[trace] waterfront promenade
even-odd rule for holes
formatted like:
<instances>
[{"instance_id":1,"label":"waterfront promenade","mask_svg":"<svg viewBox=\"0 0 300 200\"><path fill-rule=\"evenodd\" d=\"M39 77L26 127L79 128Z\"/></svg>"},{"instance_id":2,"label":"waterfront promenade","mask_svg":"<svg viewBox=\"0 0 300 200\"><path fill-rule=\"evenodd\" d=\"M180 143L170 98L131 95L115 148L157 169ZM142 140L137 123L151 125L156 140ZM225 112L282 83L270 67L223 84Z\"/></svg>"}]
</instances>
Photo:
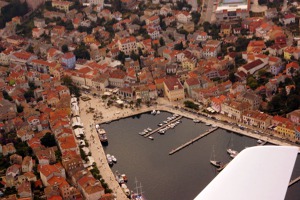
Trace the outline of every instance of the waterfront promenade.
<instances>
[{"instance_id":1,"label":"waterfront promenade","mask_svg":"<svg viewBox=\"0 0 300 200\"><path fill-rule=\"evenodd\" d=\"M170 112L192 119L198 119L203 122L213 124L218 127L250 137L266 141L273 144L284 146L289 146L294 145L283 140L278 139L269 137L265 135L257 134L253 133L249 130L242 130L236 126L225 122L216 120L181 109L175 109L175 104L172 105L171 103L164 99L159 99L157 104L153 106L149 107L143 105L141 108L137 109L123 108L119 108L112 106L109 108L105 108L102 101L98 98L90 96L91 100L85 102L80 99L80 114L86 133L86 137L89 142L89 147L102 176L116 195L116 198L119 200L128 199L123 192L117 181L115 180L114 175L109 166L107 162L105 153L95 130L95 124L99 124L109 122L147 112L151 112L153 109L157 110ZM94 113L90 113L86 112L90 106L94 109ZM102 117L94 118L92 115L101 113ZM133 187L128 189L133 190ZM108 134L108 140L109 138L109 132Z\"/></svg>"}]
</instances>

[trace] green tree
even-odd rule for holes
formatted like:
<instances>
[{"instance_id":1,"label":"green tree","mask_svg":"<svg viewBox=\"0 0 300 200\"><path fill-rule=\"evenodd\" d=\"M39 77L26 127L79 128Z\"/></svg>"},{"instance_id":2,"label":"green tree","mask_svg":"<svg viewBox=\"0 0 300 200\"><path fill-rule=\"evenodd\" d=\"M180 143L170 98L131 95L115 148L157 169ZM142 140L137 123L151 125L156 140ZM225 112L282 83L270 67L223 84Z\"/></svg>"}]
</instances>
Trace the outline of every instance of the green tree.
<instances>
[{"instance_id":1,"label":"green tree","mask_svg":"<svg viewBox=\"0 0 300 200\"><path fill-rule=\"evenodd\" d=\"M31 90L29 90L24 93L24 97L28 103L29 101L30 103L31 98L34 98L34 91L30 89Z\"/></svg>"},{"instance_id":2,"label":"green tree","mask_svg":"<svg viewBox=\"0 0 300 200\"><path fill-rule=\"evenodd\" d=\"M68 46L69 45L66 44L62 45L61 49L63 53L65 53L69 51Z\"/></svg>"},{"instance_id":3,"label":"green tree","mask_svg":"<svg viewBox=\"0 0 300 200\"><path fill-rule=\"evenodd\" d=\"M165 42L163 38L161 37L160 36L159 42L161 46L164 46L165 44Z\"/></svg>"},{"instance_id":4,"label":"green tree","mask_svg":"<svg viewBox=\"0 0 300 200\"><path fill-rule=\"evenodd\" d=\"M40 140L41 140L41 144L47 147L51 147L56 146L56 141L54 135L50 133L46 133Z\"/></svg>"},{"instance_id":5,"label":"green tree","mask_svg":"<svg viewBox=\"0 0 300 200\"><path fill-rule=\"evenodd\" d=\"M87 49L87 48L84 43L81 43L74 51L74 55L75 55L77 59L85 59L89 60L90 58L90 54L88 50Z\"/></svg>"},{"instance_id":6,"label":"green tree","mask_svg":"<svg viewBox=\"0 0 300 200\"><path fill-rule=\"evenodd\" d=\"M4 90L2 92L4 99L11 101L13 100L11 96Z\"/></svg>"},{"instance_id":7,"label":"green tree","mask_svg":"<svg viewBox=\"0 0 300 200\"><path fill-rule=\"evenodd\" d=\"M204 31L208 33L211 27L211 24L209 22L205 21L203 24Z\"/></svg>"},{"instance_id":8,"label":"green tree","mask_svg":"<svg viewBox=\"0 0 300 200\"><path fill-rule=\"evenodd\" d=\"M34 53L34 49L32 45L30 44L26 50L27 52Z\"/></svg>"},{"instance_id":9,"label":"green tree","mask_svg":"<svg viewBox=\"0 0 300 200\"><path fill-rule=\"evenodd\" d=\"M199 12L195 11L194 10L191 14L192 18L192 22L193 21L195 25L197 25L199 21L201 16Z\"/></svg>"},{"instance_id":10,"label":"green tree","mask_svg":"<svg viewBox=\"0 0 300 200\"><path fill-rule=\"evenodd\" d=\"M176 44L175 43L174 48L176 50L183 50L183 43L181 42Z\"/></svg>"}]
</instances>

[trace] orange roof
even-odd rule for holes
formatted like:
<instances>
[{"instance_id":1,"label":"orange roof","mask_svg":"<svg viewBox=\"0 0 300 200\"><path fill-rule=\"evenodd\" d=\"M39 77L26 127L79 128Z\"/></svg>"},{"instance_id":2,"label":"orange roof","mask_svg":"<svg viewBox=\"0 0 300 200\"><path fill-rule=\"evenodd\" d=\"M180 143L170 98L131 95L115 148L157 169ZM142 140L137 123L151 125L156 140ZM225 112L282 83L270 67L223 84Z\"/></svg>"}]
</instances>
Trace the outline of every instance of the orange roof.
<instances>
[{"instance_id":1,"label":"orange roof","mask_svg":"<svg viewBox=\"0 0 300 200\"><path fill-rule=\"evenodd\" d=\"M56 195L54 196L52 196L47 199L49 200L60 200L64 199L60 196Z\"/></svg>"}]
</instances>

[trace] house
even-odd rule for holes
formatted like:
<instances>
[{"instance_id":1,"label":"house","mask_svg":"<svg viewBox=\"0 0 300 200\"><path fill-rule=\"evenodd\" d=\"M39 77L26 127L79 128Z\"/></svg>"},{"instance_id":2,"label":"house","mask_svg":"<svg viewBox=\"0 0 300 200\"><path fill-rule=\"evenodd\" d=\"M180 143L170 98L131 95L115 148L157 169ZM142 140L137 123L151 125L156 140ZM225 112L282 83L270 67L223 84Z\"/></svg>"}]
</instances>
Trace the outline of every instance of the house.
<instances>
[{"instance_id":1,"label":"house","mask_svg":"<svg viewBox=\"0 0 300 200\"><path fill-rule=\"evenodd\" d=\"M247 52L249 53L253 52L251 53L262 53L262 51L266 49L266 46L264 41L262 40L251 40L248 45L247 48Z\"/></svg>"},{"instance_id":2,"label":"house","mask_svg":"<svg viewBox=\"0 0 300 200\"><path fill-rule=\"evenodd\" d=\"M219 113L223 110L220 109L222 108L222 104L227 98L226 96L222 95L218 97L211 97L211 101L210 102L211 104L211 108L217 112L218 113Z\"/></svg>"},{"instance_id":3,"label":"house","mask_svg":"<svg viewBox=\"0 0 300 200\"><path fill-rule=\"evenodd\" d=\"M10 187L14 185L14 178L18 176L19 174L20 176L21 170L21 165L15 164L14 164L7 168L7 169L5 173L6 181L6 187Z\"/></svg>"},{"instance_id":4,"label":"house","mask_svg":"<svg viewBox=\"0 0 300 200\"><path fill-rule=\"evenodd\" d=\"M72 151L67 151L69 152L64 153L62 157L62 164L66 170L67 172L70 176L76 172L80 170L84 169L83 162L80 156L76 152Z\"/></svg>"},{"instance_id":5,"label":"house","mask_svg":"<svg viewBox=\"0 0 300 200\"><path fill-rule=\"evenodd\" d=\"M47 182L53 177L56 176L66 178L65 170L62 166L61 164L57 163L58 164L50 165L38 165L38 169L40 173L40 176L44 186L46 186L51 185Z\"/></svg>"},{"instance_id":6,"label":"house","mask_svg":"<svg viewBox=\"0 0 300 200\"><path fill-rule=\"evenodd\" d=\"M288 25L292 23L295 23L296 17L294 14L288 13L289 14L285 14L280 20L284 25Z\"/></svg>"},{"instance_id":7,"label":"house","mask_svg":"<svg viewBox=\"0 0 300 200\"><path fill-rule=\"evenodd\" d=\"M41 28L33 28L32 31L32 37L35 38L40 38L42 34L43 35L45 33L45 29Z\"/></svg>"},{"instance_id":8,"label":"house","mask_svg":"<svg viewBox=\"0 0 300 200\"><path fill-rule=\"evenodd\" d=\"M224 35L228 35L227 36L231 34L231 25L229 24L222 23L220 29L220 33Z\"/></svg>"},{"instance_id":9,"label":"house","mask_svg":"<svg viewBox=\"0 0 300 200\"><path fill-rule=\"evenodd\" d=\"M288 76L292 76L296 75L296 74L300 69L298 62L293 61L293 62L288 63L286 66L286 73Z\"/></svg>"},{"instance_id":10,"label":"house","mask_svg":"<svg viewBox=\"0 0 300 200\"><path fill-rule=\"evenodd\" d=\"M221 43L223 42L216 40L207 40L204 46L205 47L211 47L216 48L217 53L219 53L221 50Z\"/></svg>"},{"instance_id":11,"label":"house","mask_svg":"<svg viewBox=\"0 0 300 200\"><path fill-rule=\"evenodd\" d=\"M213 57L217 57L218 52L217 49L218 48L213 47L209 47L205 46L204 48L203 46L202 52L202 56L207 59Z\"/></svg>"},{"instance_id":12,"label":"house","mask_svg":"<svg viewBox=\"0 0 300 200\"><path fill-rule=\"evenodd\" d=\"M33 195L31 189L31 183L29 181L26 181L22 182L19 186L18 184L17 191L20 198L27 198L31 199Z\"/></svg>"},{"instance_id":13,"label":"house","mask_svg":"<svg viewBox=\"0 0 300 200\"><path fill-rule=\"evenodd\" d=\"M257 71L263 68L266 64L260 59L257 59L253 61L242 66L238 68L238 72L242 72L246 74L253 74Z\"/></svg>"},{"instance_id":14,"label":"house","mask_svg":"<svg viewBox=\"0 0 300 200\"><path fill-rule=\"evenodd\" d=\"M103 194L104 196L104 189L99 181L92 177L88 176L83 176L82 178L77 181L78 185L78 186L83 194L85 198L85 199L94 200L98 200Z\"/></svg>"},{"instance_id":15,"label":"house","mask_svg":"<svg viewBox=\"0 0 300 200\"><path fill-rule=\"evenodd\" d=\"M277 17L278 13L277 9L275 8L270 8L266 10L265 13L265 17L268 19L272 19L276 17Z\"/></svg>"},{"instance_id":16,"label":"house","mask_svg":"<svg viewBox=\"0 0 300 200\"><path fill-rule=\"evenodd\" d=\"M191 14L189 12L185 11L179 11L175 16L177 21L180 23L184 24L189 22L192 18Z\"/></svg>"},{"instance_id":17,"label":"house","mask_svg":"<svg viewBox=\"0 0 300 200\"><path fill-rule=\"evenodd\" d=\"M22 163L22 156L21 156L17 154L14 154L9 157L10 161L10 164L16 164L21 165Z\"/></svg>"},{"instance_id":18,"label":"house","mask_svg":"<svg viewBox=\"0 0 300 200\"><path fill-rule=\"evenodd\" d=\"M270 126L272 117L270 115L263 113L260 112L256 110L248 110L243 113L243 120L242 122L247 125L250 126L256 127L262 129L266 129Z\"/></svg>"},{"instance_id":19,"label":"house","mask_svg":"<svg viewBox=\"0 0 300 200\"><path fill-rule=\"evenodd\" d=\"M61 57L61 61L63 66L64 67L68 69L74 69L75 67L76 62L76 58L74 54L72 52L68 52L66 53Z\"/></svg>"},{"instance_id":20,"label":"house","mask_svg":"<svg viewBox=\"0 0 300 200\"><path fill-rule=\"evenodd\" d=\"M56 8L65 12L68 12L70 8L70 6L71 6L75 3L68 1L52 1L52 7Z\"/></svg>"},{"instance_id":21,"label":"house","mask_svg":"<svg viewBox=\"0 0 300 200\"><path fill-rule=\"evenodd\" d=\"M166 78L163 83L164 85L164 92L167 98L171 101L177 101L185 98L184 89L181 83L178 79L173 77L168 77L170 78Z\"/></svg>"},{"instance_id":22,"label":"house","mask_svg":"<svg viewBox=\"0 0 300 200\"><path fill-rule=\"evenodd\" d=\"M298 125L300 125L300 110L298 109L299 110L295 110L287 114L287 118L292 122Z\"/></svg>"},{"instance_id":23,"label":"house","mask_svg":"<svg viewBox=\"0 0 300 200\"><path fill-rule=\"evenodd\" d=\"M155 24L159 24L160 23L160 19L158 15L155 15L151 16L145 20L146 24L146 25Z\"/></svg>"},{"instance_id":24,"label":"house","mask_svg":"<svg viewBox=\"0 0 300 200\"><path fill-rule=\"evenodd\" d=\"M28 52L22 51L17 51L19 52L15 52L11 54L10 55L10 63L24 65L34 59L37 59L37 56Z\"/></svg>"},{"instance_id":25,"label":"house","mask_svg":"<svg viewBox=\"0 0 300 200\"><path fill-rule=\"evenodd\" d=\"M260 105L262 102L262 98L258 95L253 92L247 91L243 93L238 96L239 97L237 98L242 100L240 101L247 102L251 105L251 109L255 110L259 109Z\"/></svg>"},{"instance_id":26,"label":"house","mask_svg":"<svg viewBox=\"0 0 300 200\"><path fill-rule=\"evenodd\" d=\"M296 139L295 130L295 125L291 122L282 122L284 123L279 123L275 128L276 134L280 135L280 137L282 137L286 139L292 140Z\"/></svg>"},{"instance_id":27,"label":"house","mask_svg":"<svg viewBox=\"0 0 300 200\"><path fill-rule=\"evenodd\" d=\"M7 156L8 154L12 154L16 153L16 150L13 143L9 143L5 145L2 145L2 152L3 156Z\"/></svg>"},{"instance_id":28,"label":"house","mask_svg":"<svg viewBox=\"0 0 300 200\"><path fill-rule=\"evenodd\" d=\"M33 131L29 131L25 129L21 129L17 130L17 137L21 139L22 142L27 141L33 138L34 137L34 133ZM35 116L32 116L29 118L33 117Z\"/></svg>"},{"instance_id":29,"label":"house","mask_svg":"<svg viewBox=\"0 0 300 200\"><path fill-rule=\"evenodd\" d=\"M13 119L14 118L17 116L17 110L16 105L15 103L11 103L11 102L5 99L0 99L0 121Z\"/></svg>"},{"instance_id":30,"label":"house","mask_svg":"<svg viewBox=\"0 0 300 200\"><path fill-rule=\"evenodd\" d=\"M232 100L228 100L230 101L224 101L221 106L221 114L223 114L227 116L232 119L237 121L240 122L242 121L242 114L246 111L251 109L251 105L247 102L243 102Z\"/></svg>"},{"instance_id":31,"label":"house","mask_svg":"<svg viewBox=\"0 0 300 200\"><path fill-rule=\"evenodd\" d=\"M116 70L115 70L109 73L109 85L121 88L124 87L126 74L124 71L118 69Z\"/></svg>"},{"instance_id":32,"label":"house","mask_svg":"<svg viewBox=\"0 0 300 200\"><path fill-rule=\"evenodd\" d=\"M57 149L57 147L53 147L49 148L44 148L37 151L35 151L35 153L40 165L47 165L56 163L55 149L56 151Z\"/></svg>"},{"instance_id":33,"label":"house","mask_svg":"<svg viewBox=\"0 0 300 200\"><path fill-rule=\"evenodd\" d=\"M191 93L191 92L193 89L200 88L200 82L198 78L195 78L191 77L193 78L188 78L184 83L184 87L187 92L187 94L190 98L192 94Z\"/></svg>"},{"instance_id":34,"label":"house","mask_svg":"<svg viewBox=\"0 0 300 200\"><path fill-rule=\"evenodd\" d=\"M33 167L34 162L32 158L33 157L27 156L25 157L24 158L22 164L22 171L23 173L27 172L31 172Z\"/></svg>"},{"instance_id":35,"label":"house","mask_svg":"<svg viewBox=\"0 0 300 200\"><path fill-rule=\"evenodd\" d=\"M131 37L120 39L118 42L118 47L120 51L123 51L126 55L130 55L133 52L137 53L137 51L136 38L132 36Z\"/></svg>"}]
</instances>

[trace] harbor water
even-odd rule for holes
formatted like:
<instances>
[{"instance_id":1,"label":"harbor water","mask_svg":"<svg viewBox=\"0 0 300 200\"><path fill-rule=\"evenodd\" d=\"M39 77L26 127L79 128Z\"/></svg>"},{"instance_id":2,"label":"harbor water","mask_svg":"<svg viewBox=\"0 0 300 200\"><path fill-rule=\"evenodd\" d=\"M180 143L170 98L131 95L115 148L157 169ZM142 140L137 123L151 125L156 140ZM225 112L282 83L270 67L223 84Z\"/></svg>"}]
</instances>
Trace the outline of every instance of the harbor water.
<instances>
[{"instance_id":1,"label":"harbor water","mask_svg":"<svg viewBox=\"0 0 300 200\"><path fill-rule=\"evenodd\" d=\"M106 130L108 137L109 144L104 147L105 152L114 155L118 161L112 168L113 173L116 171L127 174L128 180L127 186L132 190L136 189L135 178L142 184L144 195L147 200L158 200L162 199L167 200L192 200L218 173L215 168L208 162L212 157L225 163L229 162L231 159L226 150L228 147L241 152L245 147L257 146L257 140L221 129L217 130L173 155L169 155L169 152L179 146L211 128L203 123L195 123L190 119L182 118L180 123L172 129L167 130L164 135L152 134L154 141L139 135L138 133L149 127L153 129L157 128L159 123L163 123L172 113L162 112L158 115L142 114L132 117L114 121L109 124L103 124L102 127ZM300 184L297 183L288 189L286 200L300 200ZM300 176L300 160L298 157L292 177L293 178Z\"/></svg>"}]
</instances>

